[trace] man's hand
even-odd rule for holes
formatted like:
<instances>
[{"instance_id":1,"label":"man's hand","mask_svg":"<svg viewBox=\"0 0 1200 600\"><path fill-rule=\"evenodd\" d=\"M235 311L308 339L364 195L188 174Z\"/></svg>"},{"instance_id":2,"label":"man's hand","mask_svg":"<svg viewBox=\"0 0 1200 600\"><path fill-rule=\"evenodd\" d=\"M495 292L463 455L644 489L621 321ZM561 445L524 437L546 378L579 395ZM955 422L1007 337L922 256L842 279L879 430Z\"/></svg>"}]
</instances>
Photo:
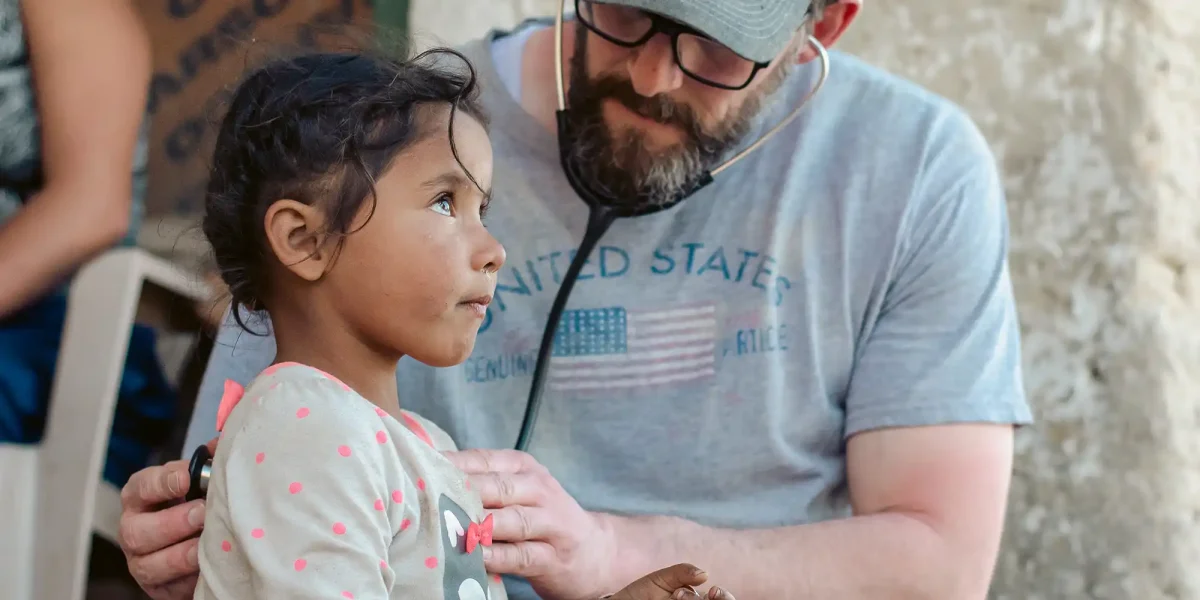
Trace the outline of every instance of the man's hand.
<instances>
[{"instance_id":1,"label":"man's hand","mask_svg":"<svg viewBox=\"0 0 1200 600\"><path fill-rule=\"evenodd\" d=\"M510 450L469 450L447 453L447 457L469 476L470 485L480 494L485 509L492 509L494 523L493 544L484 555L488 572L517 575L526 578L541 597L554 599L593 598L613 592L609 567L616 550L615 542L603 516L586 511L570 496L544 467L528 454Z\"/></svg>"},{"instance_id":2,"label":"man's hand","mask_svg":"<svg viewBox=\"0 0 1200 600\"><path fill-rule=\"evenodd\" d=\"M163 507L185 497L189 487L188 461L180 460L161 466L150 467L134 474L122 490L122 513L117 541L125 554L130 572L143 590L155 600L180 600L193 598L198 576L198 534L202 528L205 516L204 500ZM210 451L215 449L215 440L208 443Z\"/></svg>"}]
</instances>

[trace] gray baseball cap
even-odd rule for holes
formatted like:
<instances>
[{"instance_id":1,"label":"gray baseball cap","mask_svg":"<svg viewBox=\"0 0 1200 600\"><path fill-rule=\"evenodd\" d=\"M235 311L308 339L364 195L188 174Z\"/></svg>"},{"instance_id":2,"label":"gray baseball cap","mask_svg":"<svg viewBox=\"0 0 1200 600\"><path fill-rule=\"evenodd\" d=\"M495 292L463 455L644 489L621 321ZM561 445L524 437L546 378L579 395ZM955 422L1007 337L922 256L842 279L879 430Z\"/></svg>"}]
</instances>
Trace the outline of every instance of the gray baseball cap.
<instances>
[{"instance_id":1,"label":"gray baseball cap","mask_svg":"<svg viewBox=\"0 0 1200 600\"><path fill-rule=\"evenodd\" d=\"M711 37L745 58L760 62L767 62L775 58L792 39L804 21L810 4L807 0L595 0L603 3L623 5L657 13L689 26Z\"/></svg>"}]
</instances>

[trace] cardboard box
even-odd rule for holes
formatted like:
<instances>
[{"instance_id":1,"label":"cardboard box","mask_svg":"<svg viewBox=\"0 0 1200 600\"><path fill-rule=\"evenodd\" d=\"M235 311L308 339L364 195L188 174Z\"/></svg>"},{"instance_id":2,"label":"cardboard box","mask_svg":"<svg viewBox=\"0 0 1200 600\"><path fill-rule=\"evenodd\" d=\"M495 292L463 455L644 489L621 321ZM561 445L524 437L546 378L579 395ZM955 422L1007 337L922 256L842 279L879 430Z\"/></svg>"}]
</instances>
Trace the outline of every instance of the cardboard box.
<instances>
[{"instance_id":1,"label":"cardboard box","mask_svg":"<svg viewBox=\"0 0 1200 600\"><path fill-rule=\"evenodd\" d=\"M247 65L285 49L293 49L300 45L326 46L344 39L328 30L349 27L351 31L365 32L372 24L371 0L136 0L152 39L155 69L148 105L152 117L147 208L148 218L167 216L196 217L200 212L215 128L223 113L223 102L233 85L244 75Z\"/></svg>"}]
</instances>

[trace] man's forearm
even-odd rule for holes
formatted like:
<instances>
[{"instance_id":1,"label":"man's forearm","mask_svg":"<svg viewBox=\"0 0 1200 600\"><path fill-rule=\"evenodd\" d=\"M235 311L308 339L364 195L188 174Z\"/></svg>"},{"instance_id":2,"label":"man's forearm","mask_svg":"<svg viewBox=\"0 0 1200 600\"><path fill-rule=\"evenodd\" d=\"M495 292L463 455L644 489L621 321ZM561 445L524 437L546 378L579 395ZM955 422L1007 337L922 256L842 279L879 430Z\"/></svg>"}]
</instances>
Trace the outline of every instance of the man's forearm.
<instances>
[{"instance_id":1,"label":"man's forearm","mask_svg":"<svg viewBox=\"0 0 1200 600\"><path fill-rule=\"evenodd\" d=\"M667 517L605 517L618 544L613 576L616 588L662 566L682 562L690 562L708 571L710 584L726 588L740 600L822 599L941 599L968 600L985 597L987 583L974 581L955 566L955 558L937 531L923 520L900 514L882 514L774 529L742 531L710 528L682 519Z\"/></svg>"}]
</instances>

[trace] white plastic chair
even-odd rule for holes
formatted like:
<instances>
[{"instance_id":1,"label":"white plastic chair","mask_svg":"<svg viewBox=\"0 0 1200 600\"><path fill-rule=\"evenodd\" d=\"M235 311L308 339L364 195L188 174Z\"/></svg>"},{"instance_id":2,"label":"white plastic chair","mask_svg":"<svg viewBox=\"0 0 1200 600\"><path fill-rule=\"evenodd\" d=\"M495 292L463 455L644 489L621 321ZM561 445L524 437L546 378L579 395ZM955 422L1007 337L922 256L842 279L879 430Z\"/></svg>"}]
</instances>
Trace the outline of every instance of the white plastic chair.
<instances>
[{"instance_id":1,"label":"white plastic chair","mask_svg":"<svg viewBox=\"0 0 1200 600\"><path fill-rule=\"evenodd\" d=\"M138 248L113 249L84 266L72 280L60 352L58 357L44 440L37 446L0 445L0 600L81 600L84 596L92 531L115 542L120 511L120 490L100 480L132 328L140 313L161 311L163 300L199 301L207 298L208 287L196 277Z\"/></svg>"}]
</instances>

